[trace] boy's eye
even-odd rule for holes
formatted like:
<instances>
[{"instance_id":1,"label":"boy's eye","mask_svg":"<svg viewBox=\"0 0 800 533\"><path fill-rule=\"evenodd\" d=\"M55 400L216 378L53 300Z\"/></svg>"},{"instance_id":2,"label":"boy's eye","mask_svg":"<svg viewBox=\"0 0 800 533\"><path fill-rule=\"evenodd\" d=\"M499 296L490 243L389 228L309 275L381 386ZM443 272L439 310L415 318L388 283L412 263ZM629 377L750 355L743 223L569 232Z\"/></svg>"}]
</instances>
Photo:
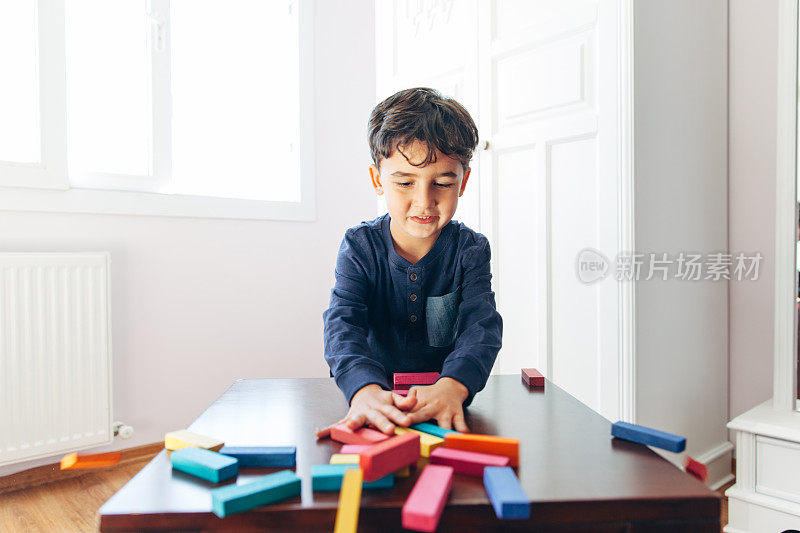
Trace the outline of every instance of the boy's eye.
<instances>
[{"instance_id":1,"label":"boy's eye","mask_svg":"<svg viewBox=\"0 0 800 533\"><path fill-rule=\"evenodd\" d=\"M436 183L437 186L444 188L449 188L453 186L455 184L448 184Z\"/></svg>"},{"instance_id":2,"label":"boy's eye","mask_svg":"<svg viewBox=\"0 0 800 533\"><path fill-rule=\"evenodd\" d=\"M397 185L402 187L406 187L412 184L409 182L404 182L402 183L397 183Z\"/></svg>"}]
</instances>

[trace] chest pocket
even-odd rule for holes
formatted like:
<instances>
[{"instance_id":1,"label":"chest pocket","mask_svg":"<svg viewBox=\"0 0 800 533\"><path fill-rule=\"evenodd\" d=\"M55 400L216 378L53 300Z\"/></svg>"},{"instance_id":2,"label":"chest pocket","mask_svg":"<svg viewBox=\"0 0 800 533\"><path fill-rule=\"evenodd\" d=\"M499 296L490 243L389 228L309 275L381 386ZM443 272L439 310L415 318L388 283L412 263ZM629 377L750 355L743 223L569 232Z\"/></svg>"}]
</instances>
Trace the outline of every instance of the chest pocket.
<instances>
[{"instance_id":1,"label":"chest pocket","mask_svg":"<svg viewBox=\"0 0 800 533\"><path fill-rule=\"evenodd\" d=\"M458 309L460 301L460 288L455 291L438 297L427 297L426 302L426 319L428 342L430 346L439 347L448 346L455 341L457 330L457 325Z\"/></svg>"}]
</instances>

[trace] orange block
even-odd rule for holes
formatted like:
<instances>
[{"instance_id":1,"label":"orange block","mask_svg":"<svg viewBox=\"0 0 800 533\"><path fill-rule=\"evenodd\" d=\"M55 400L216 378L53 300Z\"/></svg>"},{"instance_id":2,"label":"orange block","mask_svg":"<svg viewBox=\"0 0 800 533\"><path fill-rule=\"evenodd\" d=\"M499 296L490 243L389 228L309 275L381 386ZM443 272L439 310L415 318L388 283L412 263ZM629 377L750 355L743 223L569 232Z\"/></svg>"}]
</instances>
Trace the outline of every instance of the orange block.
<instances>
[{"instance_id":1,"label":"orange block","mask_svg":"<svg viewBox=\"0 0 800 533\"><path fill-rule=\"evenodd\" d=\"M445 435L445 447L450 448L482 453L487 453L509 457L511 466L519 466L519 439L509 438L487 435L460 433L449 433Z\"/></svg>"},{"instance_id":2,"label":"orange block","mask_svg":"<svg viewBox=\"0 0 800 533\"><path fill-rule=\"evenodd\" d=\"M102 468L116 465L121 460L121 451L90 455L80 455L77 453L71 453L66 455L61 459L60 470L69 469L91 469Z\"/></svg>"}]
</instances>

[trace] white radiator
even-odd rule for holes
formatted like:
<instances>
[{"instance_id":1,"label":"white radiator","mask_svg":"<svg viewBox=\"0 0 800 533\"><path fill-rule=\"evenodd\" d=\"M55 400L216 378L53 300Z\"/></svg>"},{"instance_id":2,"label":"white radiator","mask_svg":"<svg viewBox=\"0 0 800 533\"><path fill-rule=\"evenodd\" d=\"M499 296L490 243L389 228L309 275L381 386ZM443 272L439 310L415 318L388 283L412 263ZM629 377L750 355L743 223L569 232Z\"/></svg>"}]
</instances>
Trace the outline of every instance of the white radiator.
<instances>
[{"instance_id":1,"label":"white radiator","mask_svg":"<svg viewBox=\"0 0 800 533\"><path fill-rule=\"evenodd\" d=\"M65 453L88 447L110 443L113 438L112 426L110 285L109 278L109 253L0 253L0 465Z\"/></svg>"}]
</instances>

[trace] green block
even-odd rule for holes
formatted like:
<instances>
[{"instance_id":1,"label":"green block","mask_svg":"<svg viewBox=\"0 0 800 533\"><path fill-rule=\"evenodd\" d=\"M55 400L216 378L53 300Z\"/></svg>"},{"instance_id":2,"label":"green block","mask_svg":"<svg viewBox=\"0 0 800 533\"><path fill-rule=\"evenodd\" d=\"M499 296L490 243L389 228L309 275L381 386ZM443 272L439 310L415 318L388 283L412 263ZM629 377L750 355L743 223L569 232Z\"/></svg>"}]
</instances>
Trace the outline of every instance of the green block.
<instances>
[{"instance_id":1,"label":"green block","mask_svg":"<svg viewBox=\"0 0 800 533\"><path fill-rule=\"evenodd\" d=\"M173 469L181 471L214 483L235 477L238 472L238 460L206 449L190 446L170 452L170 459Z\"/></svg>"},{"instance_id":2,"label":"green block","mask_svg":"<svg viewBox=\"0 0 800 533\"><path fill-rule=\"evenodd\" d=\"M222 517L249 510L253 508L286 499L300 494L301 486L301 481L294 471L284 470L279 472L263 476L252 482L240 485L230 485L212 490L212 510L217 516Z\"/></svg>"},{"instance_id":3,"label":"green block","mask_svg":"<svg viewBox=\"0 0 800 533\"><path fill-rule=\"evenodd\" d=\"M311 473L312 479L312 491L340 491L344 474L347 469L354 468L358 468L357 464L324 464L320 465L312 465ZM362 482L362 488L366 490L375 489L392 488L394 485L394 474L390 474L372 482Z\"/></svg>"}]
</instances>

